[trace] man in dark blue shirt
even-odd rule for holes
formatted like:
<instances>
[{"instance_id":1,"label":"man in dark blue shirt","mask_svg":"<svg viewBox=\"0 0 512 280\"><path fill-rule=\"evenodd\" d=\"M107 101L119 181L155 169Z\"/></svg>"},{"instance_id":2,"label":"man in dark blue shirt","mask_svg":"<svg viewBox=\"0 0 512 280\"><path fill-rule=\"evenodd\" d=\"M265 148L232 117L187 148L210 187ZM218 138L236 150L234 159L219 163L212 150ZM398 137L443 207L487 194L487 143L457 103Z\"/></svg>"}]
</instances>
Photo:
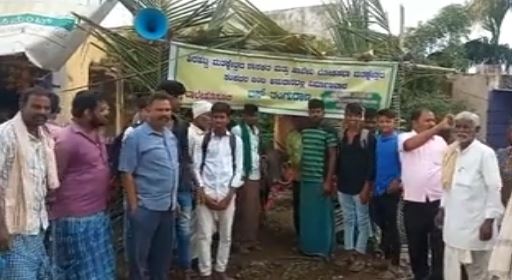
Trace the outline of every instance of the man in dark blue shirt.
<instances>
[{"instance_id":1,"label":"man in dark blue shirt","mask_svg":"<svg viewBox=\"0 0 512 280\"><path fill-rule=\"evenodd\" d=\"M394 123L397 115L390 109L383 109L378 112L378 127L381 133L377 136L376 147L376 174L373 204L373 208L375 221L381 229L381 248L384 254L385 258L389 261L391 266L388 272L397 272L400 256L400 243L397 222L397 213L401 190L400 173L400 163L398 147L398 136L395 130Z\"/></svg>"}]
</instances>

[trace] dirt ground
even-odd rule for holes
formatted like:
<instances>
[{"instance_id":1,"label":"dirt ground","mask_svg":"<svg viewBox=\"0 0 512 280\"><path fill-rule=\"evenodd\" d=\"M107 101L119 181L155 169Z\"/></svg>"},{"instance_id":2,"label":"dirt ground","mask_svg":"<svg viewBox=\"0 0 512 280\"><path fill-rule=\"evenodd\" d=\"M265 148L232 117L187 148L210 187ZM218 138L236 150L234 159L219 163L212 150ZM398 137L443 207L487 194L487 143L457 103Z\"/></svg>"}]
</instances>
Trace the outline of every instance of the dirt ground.
<instances>
[{"instance_id":1,"label":"dirt ground","mask_svg":"<svg viewBox=\"0 0 512 280\"><path fill-rule=\"evenodd\" d=\"M358 280L377 280L385 272L381 269L375 267L375 263L370 257L367 263L367 267L360 273L351 273L346 262L347 257L340 248L336 250L334 259L328 262L321 259L307 257L298 253L296 247L296 238L292 224L291 193L284 193L276 203L275 207L269 212L260 235L262 250L246 255L237 254L236 251L232 253L228 270L229 275L239 280ZM405 271L402 276L391 278L395 280L410 279ZM405 253L402 262L402 270L407 271L407 263ZM119 262L120 274L125 274L126 270L122 261ZM171 273L170 279L180 280ZM194 280L199 278L195 275Z\"/></svg>"},{"instance_id":2,"label":"dirt ground","mask_svg":"<svg viewBox=\"0 0 512 280\"><path fill-rule=\"evenodd\" d=\"M296 247L296 239L292 223L291 199L290 195L285 194L271 211L268 215L267 220L261 234L261 239L263 250L259 252L255 252L248 255L241 255L234 253L230 261L231 275L238 279L249 280L296 280L300 279L309 280L333 280L337 279L356 280L364 280L377 279L384 272L376 268L373 261L369 260L367 268L363 272L357 273L351 273L348 269L347 265L344 261L346 258L341 249L336 250L336 256L333 261L328 262L318 259L303 256L298 253ZM406 275L393 279L408 279ZM403 270L406 271L405 260Z\"/></svg>"}]
</instances>

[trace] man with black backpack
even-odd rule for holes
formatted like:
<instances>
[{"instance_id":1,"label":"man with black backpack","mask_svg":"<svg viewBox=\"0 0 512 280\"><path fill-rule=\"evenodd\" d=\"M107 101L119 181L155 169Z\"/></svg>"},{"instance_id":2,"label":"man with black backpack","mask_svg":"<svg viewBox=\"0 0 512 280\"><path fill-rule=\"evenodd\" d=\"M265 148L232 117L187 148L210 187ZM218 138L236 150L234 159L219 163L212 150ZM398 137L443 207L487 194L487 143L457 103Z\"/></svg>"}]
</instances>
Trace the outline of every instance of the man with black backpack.
<instances>
[{"instance_id":1,"label":"man with black backpack","mask_svg":"<svg viewBox=\"0 0 512 280\"><path fill-rule=\"evenodd\" d=\"M221 280L233 279L226 275L226 270L230 254L231 238L235 209L235 191L242 186L243 161L242 140L237 136L229 132L227 126L229 122L231 109L227 103L217 102L212 107L212 129L204 135L202 144L194 154L194 169L199 182L198 197L198 204L196 210L198 228L197 233L199 256L199 269L202 279L211 279L212 273L211 249L212 237L217 227L219 234L219 241L214 272L216 279Z\"/></svg>"},{"instance_id":2,"label":"man with black backpack","mask_svg":"<svg viewBox=\"0 0 512 280\"><path fill-rule=\"evenodd\" d=\"M338 198L343 210L344 222L344 245L346 250L353 254L353 258L350 270L354 272L360 272L364 267L364 263L359 256L366 254L370 228L369 203L375 174L374 170L375 150L375 138L373 133L363 127L363 120L364 110L361 104L357 103L348 103L345 108L345 114L344 119L345 129L340 137L337 176Z\"/></svg>"},{"instance_id":3,"label":"man with black backpack","mask_svg":"<svg viewBox=\"0 0 512 280\"><path fill-rule=\"evenodd\" d=\"M147 117L148 95L144 95L138 97L136 102L137 110L133 120L132 124L127 127L118 135L114 139L108 150L109 154L109 158L111 169L113 174L117 177L118 171L119 159L122 143L126 138L134 129L145 121Z\"/></svg>"},{"instance_id":4,"label":"man with black backpack","mask_svg":"<svg viewBox=\"0 0 512 280\"><path fill-rule=\"evenodd\" d=\"M108 149L109 163L113 177L114 175L114 182L115 186L120 186L120 172L118 171L120 154L123 142L132 131L143 123L147 119L148 111L148 95L143 95L138 97L136 103L137 111L133 119L133 123L127 127L118 135L114 139ZM123 241L125 251L124 254L125 259L128 263L129 254L128 250L130 247L128 243L130 242L131 238L129 227L127 205L126 199L124 199L123 205L124 209L123 226ZM124 196L121 191L116 193L115 195Z\"/></svg>"},{"instance_id":5,"label":"man with black backpack","mask_svg":"<svg viewBox=\"0 0 512 280\"><path fill-rule=\"evenodd\" d=\"M180 101L186 90L185 86L180 82L172 80L165 80L158 86L158 90L165 92L169 97L172 108L171 122L170 120L168 127L174 134L178 140L180 155L180 181L178 187L178 195L177 199L180 210L177 216L176 229L177 253L180 278L186 280L190 279L191 259L190 250L192 219L191 213L193 201L193 191L197 184L192 169L192 161L189 154L189 150L188 133L189 123L181 118L179 115L181 107Z\"/></svg>"}]
</instances>

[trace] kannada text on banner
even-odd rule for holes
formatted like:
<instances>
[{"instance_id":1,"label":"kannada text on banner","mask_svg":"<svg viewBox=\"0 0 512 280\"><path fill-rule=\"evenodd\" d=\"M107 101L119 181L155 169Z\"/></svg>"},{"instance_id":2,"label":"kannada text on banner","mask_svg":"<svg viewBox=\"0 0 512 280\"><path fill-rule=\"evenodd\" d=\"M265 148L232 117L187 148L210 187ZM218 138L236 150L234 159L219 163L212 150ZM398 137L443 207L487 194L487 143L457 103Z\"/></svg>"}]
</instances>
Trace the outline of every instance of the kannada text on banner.
<instances>
[{"instance_id":1,"label":"kannada text on banner","mask_svg":"<svg viewBox=\"0 0 512 280\"><path fill-rule=\"evenodd\" d=\"M279 114L302 115L306 113L308 100L314 98L322 99L326 106L326 111L329 115L342 117L344 105L351 102L361 102L364 106L378 109L389 106L397 70L397 64L390 62L354 62L323 60L308 60L295 58L267 56L207 49L189 45L173 43L171 49L169 78L178 80L186 86L188 91L183 104L191 104L194 100L222 101L227 102L236 107L241 106L246 103L252 103L259 106L262 112Z\"/></svg>"}]
</instances>

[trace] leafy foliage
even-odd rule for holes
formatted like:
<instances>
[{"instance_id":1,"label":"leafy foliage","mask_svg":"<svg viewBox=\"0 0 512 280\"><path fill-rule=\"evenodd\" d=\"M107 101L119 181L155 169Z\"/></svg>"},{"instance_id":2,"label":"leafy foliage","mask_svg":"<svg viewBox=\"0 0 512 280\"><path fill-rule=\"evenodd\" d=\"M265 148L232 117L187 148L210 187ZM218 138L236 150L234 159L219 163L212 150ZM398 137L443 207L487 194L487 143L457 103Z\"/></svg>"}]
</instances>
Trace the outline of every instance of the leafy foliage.
<instances>
[{"instance_id":1,"label":"leafy foliage","mask_svg":"<svg viewBox=\"0 0 512 280\"><path fill-rule=\"evenodd\" d=\"M487 38L482 38L470 41L464 44L465 51L468 58L475 64L501 65L505 65L507 72L512 65L512 49L507 45L491 44Z\"/></svg>"},{"instance_id":2,"label":"leafy foliage","mask_svg":"<svg viewBox=\"0 0 512 280\"><path fill-rule=\"evenodd\" d=\"M388 17L379 0L361 0L357 1L339 0L334 0L333 3L325 5L331 28L331 33L334 40L337 51L337 55L346 56L352 56L366 52L373 51L377 57L388 57L399 54L398 40L395 36L391 35Z\"/></svg>"},{"instance_id":3,"label":"leafy foliage","mask_svg":"<svg viewBox=\"0 0 512 280\"><path fill-rule=\"evenodd\" d=\"M424 23L420 23L417 27L408 29L404 41L405 48L418 60L422 62L450 68L465 69L469 63L465 57L465 50L462 43L467 40L471 31L472 23L470 15L466 6L458 4L453 4L442 8L438 14L433 18Z\"/></svg>"},{"instance_id":4,"label":"leafy foliage","mask_svg":"<svg viewBox=\"0 0 512 280\"><path fill-rule=\"evenodd\" d=\"M451 5L446 7L433 19L415 29L409 29L404 40L406 51L399 48L399 39L391 34L387 14L378 0L336 0L331 4L325 5L338 55L352 55L357 57L359 54L375 50L373 58L401 61L398 80L398 87L394 96L395 109L399 110L402 118L407 119L413 110L419 107L425 107L431 109L440 115L460 110L464 105L449 98L450 88L446 86L448 82L445 71L417 66L413 63L403 63L407 60L428 64L435 64L445 67L451 67L468 64L464 58L464 50L461 42L466 39L470 32L471 22L464 6L460 5ZM451 47L450 58L438 57L437 63L430 54L435 50L446 50Z\"/></svg>"},{"instance_id":5,"label":"leafy foliage","mask_svg":"<svg viewBox=\"0 0 512 280\"><path fill-rule=\"evenodd\" d=\"M246 0L121 0L133 13L142 8L156 8L162 10L170 21L169 39L216 48L229 49L245 49L276 53L287 53L320 56L326 53L325 49L328 45L321 44L312 37L304 35L291 33L282 28L263 13ZM109 56L114 58L125 77L130 77L130 83L136 87L151 91L166 75L168 62L168 50L169 44L165 42L148 42L139 38L132 28L127 28L119 30L109 30L91 22L87 18L80 17L80 19L88 22L93 28L93 35L100 40Z\"/></svg>"},{"instance_id":6,"label":"leafy foliage","mask_svg":"<svg viewBox=\"0 0 512 280\"><path fill-rule=\"evenodd\" d=\"M511 6L510 1L490 0L474 0L468 5L453 4L443 8L437 16L427 22L409 30L406 37L406 47L413 53L416 58L425 63L433 64L444 67L455 68L464 71L470 66L476 64L505 65L508 70L512 62L512 50L506 45L499 45L498 41L503 20L507 11ZM491 33L491 39L481 38L467 42L473 23L481 23L485 29Z\"/></svg>"},{"instance_id":7,"label":"leafy foliage","mask_svg":"<svg viewBox=\"0 0 512 280\"><path fill-rule=\"evenodd\" d=\"M404 53L399 44L399 38L391 34L387 14L379 0L334 0L329 4L325 4L325 13L329 20L333 43L317 40L314 36L291 33L283 28L254 6L247 0L120 0L134 13L142 8L151 7L161 9L169 19L171 28L168 39L196 44L210 47L236 50L244 49L275 54L283 53L322 57L326 55L336 55L340 57L352 57L366 61L375 59L384 60L405 61ZM124 77L129 77L128 81L131 86L140 90L151 91L166 74L168 62L168 44L164 42L148 42L140 39L131 28L116 30L107 30L91 23L93 27L93 34L103 43L105 51L114 59L116 68L120 68ZM415 105L433 106L443 108L452 104L437 86L445 81L445 73L427 70L418 74L418 67L402 67L395 100L402 100L397 105L406 116ZM454 6L444 10L443 16L450 26L446 26L435 29L436 22L426 25L441 46L447 42L455 42L462 39L466 33L466 19L460 13L461 7ZM429 33L418 30L410 39L423 37L427 42L423 44L427 49L433 44L428 37ZM427 52L419 52L428 62ZM462 31L452 25L463 26ZM455 13L458 18L449 18Z\"/></svg>"},{"instance_id":8,"label":"leafy foliage","mask_svg":"<svg viewBox=\"0 0 512 280\"><path fill-rule=\"evenodd\" d=\"M502 25L506 15L511 8L512 10L512 1L508 0L471 0L470 7L471 15L476 17L477 21L481 23L483 28L491 33L491 38L490 43L496 45L499 43L501 32Z\"/></svg>"},{"instance_id":9,"label":"leafy foliage","mask_svg":"<svg viewBox=\"0 0 512 280\"><path fill-rule=\"evenodd\" d=\"M490 39L486 38L482 38L467 42L464 46L468 59L474 64L501 65L505 65L507 72L512 64L512 49L507 45L500 45L499 42L503 22L509 10L512 10L512 1L508 0L472 0L470 4L470 14L481 24L484 29L491 33Z\"/></svg>"},{"instance_id":10,"label":"leafy foliage","mask_svg":"<svg viewBox=\"0 0 512 280\"><path fill-rule=\"evenodd\" d=\"M444 72L427 71L412 67L402 67L402 76L404 77L401 83L400 107L401 111L401 117L409 121L412 111L419 108L427 108L433 111L439 118L449 113L460 112L466 108L466 104L463 102L452 100L450 96L451 90L451 84L448 78Z\"/></svg>"},{"instance_id":11,"label":"leafy foliage","mask_svg":"<svg viewBox=\"0 0 512 280\"><path fill-rule=\"evenodd\" d=\"M168 59L168 44L164 42L149 42L141 39L134 31L132 27L128 27L114 30L104 28L81 16L77 16L81 20L88 22L92 27L92 35L99 39L103 46L96 46L102 48L109 56L115 60L116 67L121 70L123 76L128 77L129 84L140 90L151 91L162 79L167 71ZM156 8L164 11L168 18L172 23L172 30L169 31L169 36L173 36L180 37L183 31L192 28L204 25L213 17L216 10L215 2L205 1L181 0L172 1L158 0L123 0L124 3L130 11L135 12L143 8Z\"/></svg>"}]
</instances>

